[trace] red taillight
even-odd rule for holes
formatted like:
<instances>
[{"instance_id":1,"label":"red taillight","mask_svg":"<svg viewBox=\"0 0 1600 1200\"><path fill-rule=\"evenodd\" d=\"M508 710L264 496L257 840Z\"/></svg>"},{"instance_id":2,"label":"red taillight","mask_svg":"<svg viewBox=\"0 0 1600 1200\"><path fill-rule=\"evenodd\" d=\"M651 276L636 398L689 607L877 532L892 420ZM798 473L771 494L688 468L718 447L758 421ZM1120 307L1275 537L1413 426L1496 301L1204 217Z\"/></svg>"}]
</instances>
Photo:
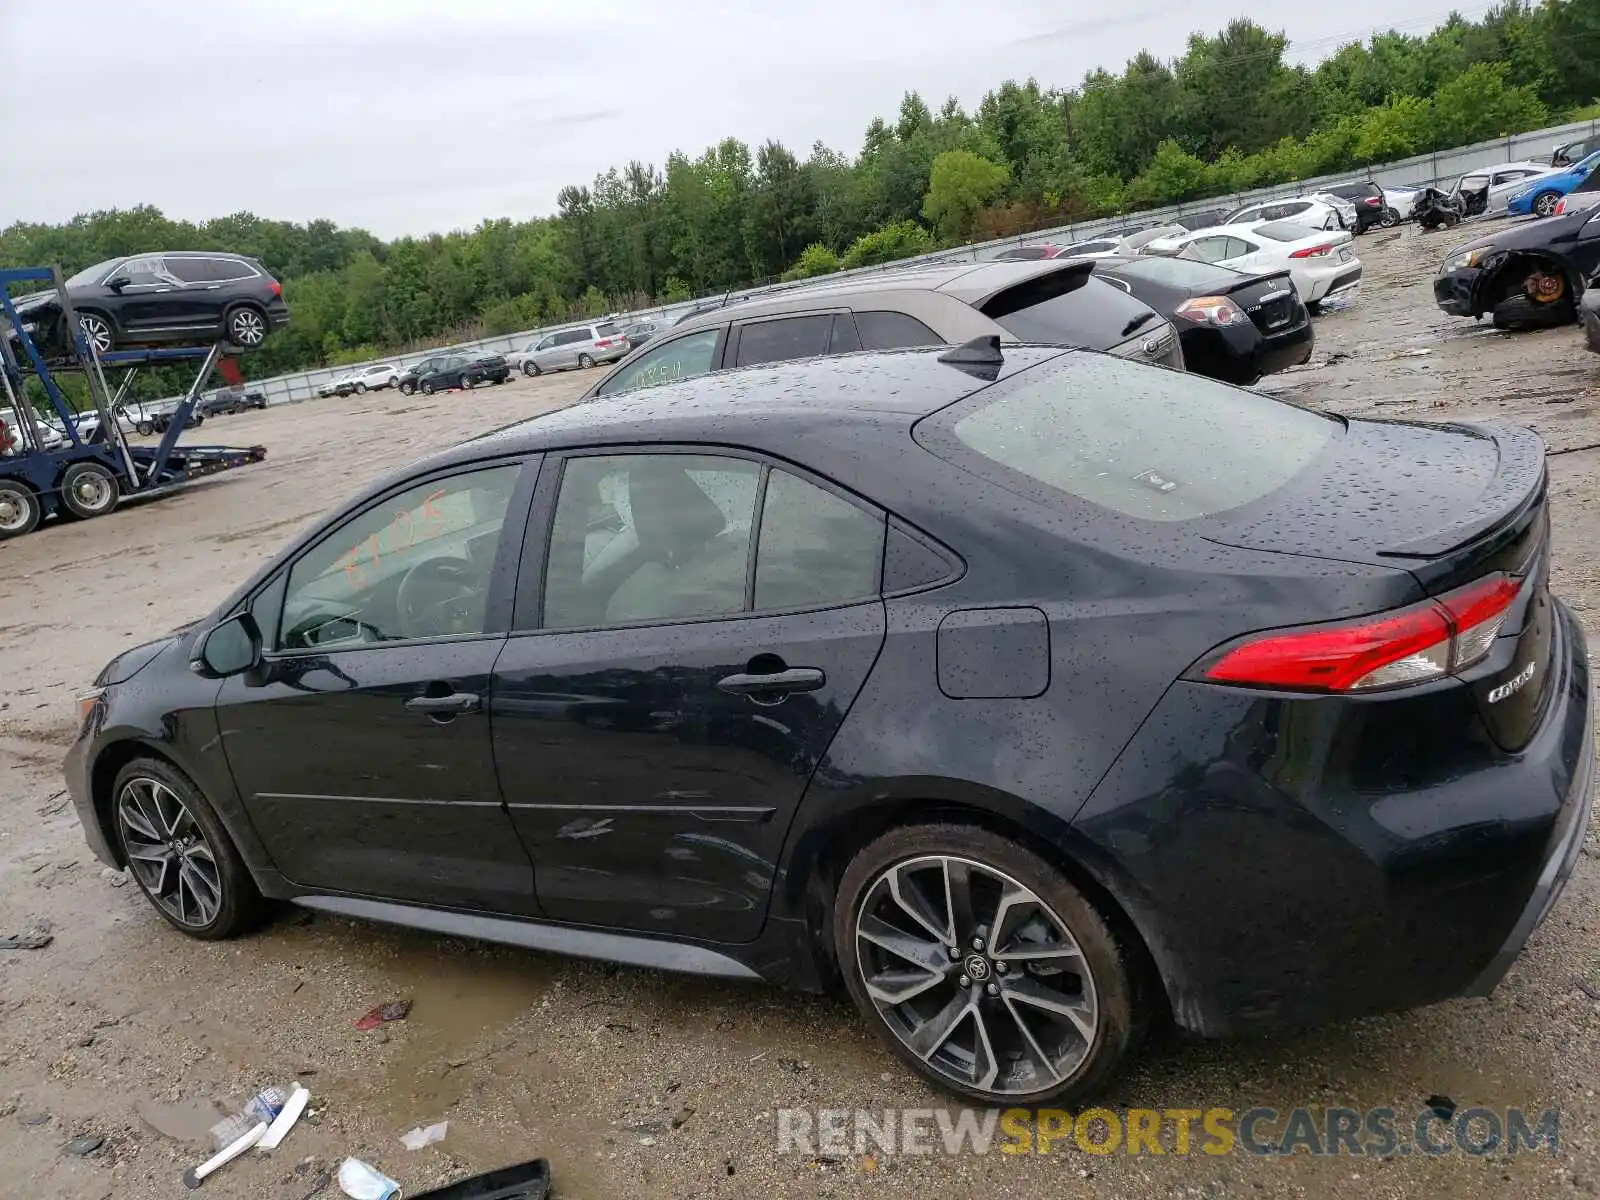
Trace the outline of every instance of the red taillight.
<instances>
[{"instance_id":1,"label":"red taillight","mask_svg":"<svg viewBox=\"0 0 1600 1200\"><path fill-rule=\"evenodd\" d=\"M1330 243L1298 250L1291 253L1289 257L1295 259L1302 259L1323 256L1331 252L1333 247Z\"/></svg>"},{"instance_id":2,"label":"red taillight","mask_svg":"<svg viewBox=\"0 0 1600 1200\"><path fill-rule=\"evenodd\" d=\"M1381 203L1380 198L1368 196L1364 201L1367 206L1374 207L1379 207Z\"/></svg>"},{"instance_id":3,"label":"red taillight","mask_svg":"<svg viewBox=\"0 0 1600 1200\"><path fill-rule=\"evenodd\" d=\"M1205 678L1212 681L1300 691L1339 692L1362 691L1439 678L1472 665L1487 655L1521 587L1521 580L1497 573L1440 597L1380 616L1303 630L1261 635L1230 649L1205 670Z\"/></svg>"},{"instance_id":4,"label":"red taillight","mask_svg":"<svg viewBox=\"0 0 1600 1200\"><path fill-rule=\"evenodd\" d=\"M1558 202L1552 215L1560 216L1566 214L1566 198L1562 197Z\"/></svg>"},{"instance_id":5,"label":"red taillight","mask_svg":"<svg viewBox=\"0 0 1600 1200\"><path fill-rule=\"evenodd\" d=\"M269 281L269 289L275 297L281 297L283 292L282 284L276 280Z\"/></svg>"}]
</instances>

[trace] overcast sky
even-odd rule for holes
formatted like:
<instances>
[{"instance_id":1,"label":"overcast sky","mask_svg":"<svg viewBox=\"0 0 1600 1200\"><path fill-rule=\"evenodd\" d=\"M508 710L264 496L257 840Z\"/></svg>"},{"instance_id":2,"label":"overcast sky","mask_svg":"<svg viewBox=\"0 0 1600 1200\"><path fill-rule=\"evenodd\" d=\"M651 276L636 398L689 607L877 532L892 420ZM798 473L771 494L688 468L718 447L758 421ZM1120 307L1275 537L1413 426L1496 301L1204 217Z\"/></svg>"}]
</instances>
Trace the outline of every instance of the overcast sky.
<instances>
[{"instance_id":1,"label":"overcast sky","mask_svg":"<svg viewBox=\"0 0 1600 1200\"><path fill-rule=\"evenodd\" d=\"M905 90L918 89L934 109L951 94L971 110L985 92L1009 77L1071 87L1096 65L1115 70L1142 47L1168 58L1181 53L1191 26L1215 32L1236 10L1289 34L1293 56L1311 62L1377 28L1429 29L1450 11L1440 0L1342 0L1337 5L1265 0L1230 7L1130 0L1122 10L1087 0L786 0L762 5L714 0L564 0L102 0L63 3L0 0L0 228L18 220L58 222L92 209L154 204L173 217L201 219L242 210L281 219L329 218L388 237L470 227L486 216L522 219L552 212L558 189L635 158L660 166L673 148L696 152L730 134L753 144L776 137L802 157L816 139L854 155L873 115L892 117ZM1460 10L1476 16L1486 5L1469 0Z\"/></svg>"}]
</instances>

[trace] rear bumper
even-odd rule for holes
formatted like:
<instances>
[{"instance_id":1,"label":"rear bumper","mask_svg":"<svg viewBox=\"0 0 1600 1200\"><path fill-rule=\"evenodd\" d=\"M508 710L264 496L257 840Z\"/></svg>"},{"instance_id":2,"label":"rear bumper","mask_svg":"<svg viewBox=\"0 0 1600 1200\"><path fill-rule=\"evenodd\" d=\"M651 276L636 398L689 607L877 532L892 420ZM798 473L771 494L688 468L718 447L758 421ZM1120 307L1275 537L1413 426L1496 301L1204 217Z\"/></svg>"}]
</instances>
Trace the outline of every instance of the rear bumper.
<instances>
[{"instance_id":1,"label":"rear bumper","mask_svg":"<svg viewBox=\"0 0 1600 1200\"><path fill-rule=\"evenodd\" d=\"M1488 736L1468 688L1454 681L1387 698L1303 698L1194 683L1175 684L1075 820L1080 860L1120 902L1152 951L1178 1023L1205 1035L1334 1020L1419 1006L1492 989L1551 906L1574 865L1589 824L1596 772L1590 672L1582 631L1566 607L1553 600L1556 617L1544 714L1532 739L1517 753L1502 752Z\"/></svg>"},{"instance_id":2,"label":"rear bumper","mask_svg":"<svg viewBox=\"0 0 1600 1200\"><path fill-rule=\"evenodd\" d=\"M1190 371L1232 383L1249 385L1265 375L1307 362L1314 350L1315 336L1311 321L1303 316L1299 325L1267 336L1254 327L1233 327L1222 329L1200 326L1184 329L1180 336L1184 360Z\"/></svg>"}]
</instances>

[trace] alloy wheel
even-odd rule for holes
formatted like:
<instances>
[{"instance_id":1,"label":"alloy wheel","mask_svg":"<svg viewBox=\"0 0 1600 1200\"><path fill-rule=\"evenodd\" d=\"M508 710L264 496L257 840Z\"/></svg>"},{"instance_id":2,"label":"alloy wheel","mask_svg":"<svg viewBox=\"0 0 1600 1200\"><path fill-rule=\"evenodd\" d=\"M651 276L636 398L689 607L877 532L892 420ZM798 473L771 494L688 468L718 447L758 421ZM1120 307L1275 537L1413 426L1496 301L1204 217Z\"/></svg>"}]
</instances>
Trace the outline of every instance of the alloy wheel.
<instances>
[{"instance_id":1,"label":"alloy wheel","mask_svg":"<svg viewBox=\"0 0 1600 1200\"><path fill-rule=\"evenodd\" d=\"M175 791L157 779L136 776L125 783L118 797L118 817L130 866L146 891L169 916L182 926L199 929L209 925L217 918L223 899L221 876L215 854L203 830Z\"/></svg>"},{"instance_id":2,"label":"alloy wheel","mask_svg":"<svg viewBox=\"0 0 1600 1200\"><path fill-rule=\"evenodd\" d=\"M1086 1061L1099 1033L1099 1011L1094 980L1085 955L1065 922L1034 891L997 869L971 859L951 856L924 856L903 861L884 870L866 891L854 925L857 963L868 996L895 1037L933 1072L963 1088L1000 1096L1036 1093L1067 1081Z\"/></svg>"},{"instance_id":3,"label":"alloy wheel","mask_svg":"<svg viewBox=\"0 0 1600 1200\"><path fill-rule=\"evenodd\" d=\"M261 316L252 309L240 308L230 318L230 331L233 341L237 344L245 346L255 346L264 341L266 334L265 324Z\"/></svg>"},{"instance_id":4,"label":"alloy wheel","mask_svg":"<svg viewBox=\"0 0 1600 1200\"><path fill-rule=\"evenodd\" d=\"M1539 217L1548 217L1553 213L1559 202L1559 197L1552 193L1546 193L1540 195L1535 202L1534 209Z\"/></svg>"},{"instance_id":5,"label":"alloy wheel","mask_svg":"<svg viewBox=\"0 0 1600 1200\"><path fill-rule=\"evenodd\" d=\"M103 319L92 314L80 314L79 322L81 330L96 352L102 354L108 353L112 349L113 339L110 327Z\"/></svg>"}]
</instances>

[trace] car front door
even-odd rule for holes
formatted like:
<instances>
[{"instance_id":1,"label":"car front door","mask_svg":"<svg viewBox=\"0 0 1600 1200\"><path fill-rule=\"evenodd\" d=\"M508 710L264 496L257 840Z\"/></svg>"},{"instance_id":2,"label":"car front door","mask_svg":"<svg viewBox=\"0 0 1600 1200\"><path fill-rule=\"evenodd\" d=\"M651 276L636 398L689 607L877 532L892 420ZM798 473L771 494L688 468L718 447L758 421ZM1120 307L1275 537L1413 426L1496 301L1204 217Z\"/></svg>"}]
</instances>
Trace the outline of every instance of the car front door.
<instances>
[{"instance_id":1,"label":"car front door","mask_svg":"<svg viewBox=\"0 0 1600 1200\"><path fill-rule=\"evenodd\" d=\"M541 370L554 370L557 366L556 335L552 334L543 338L529 350L529 356Z\"/></svg>"},{"instance_id":2,"label":"car front door","mask_svg":"<svg viewBox=\"0 0 1600 1200\"><path fill-rule=\"evenodd\" d=\"M885 609L878 592L885 516L815 479L728 451L684 447L678 452L575 454L545 468L522 562L514 633L495 668L491 713L496 761L512 820L534 858L541 911L574 923L746 943L760 933L784 840L806 785L872 667L885 635Z\"/></svg>"},{"instance_id":3,"label":"car front door","mask_svg":"<svg viewBox=\"0 0 1600 1200\"><path fill-rule=\"evenodd\" d=\"M727 326L718 326L659 341L653 341L648 350L636 357L631 357L598 385L594 394L604 395L692 378L718 369L721 363Z\"/></svg>"},{"instance_id":4,"label":"car front door","mask_svg":"<svg viewBox=\"0 0 1600 1200\"><path fill-rule=\"evenodd\" d=\"M224 681L216 701L220 737L244 806L279 872L297 886L408 902L527 914L535 912L531 861L515 835L496 779L487 707L491 670L505 642L514 574L537 460L492 462L429 476L393 489L310 545L260 590L250 604L267 646L257 668Z\"/></svg>"},{"instance_id":5,"label":"car front door","mask_svg":"<svg viewBox=\"0 0 1600 1200\"><path fill-rule=\"evenodd\" d=\"M183 312L182 283L168 271L161 256L149 255L125 261L108 279L107 284L118 284L111 289L118 320L125 332L135 337L187 322L173 314Z\"/></svg>"}]
</instances>

